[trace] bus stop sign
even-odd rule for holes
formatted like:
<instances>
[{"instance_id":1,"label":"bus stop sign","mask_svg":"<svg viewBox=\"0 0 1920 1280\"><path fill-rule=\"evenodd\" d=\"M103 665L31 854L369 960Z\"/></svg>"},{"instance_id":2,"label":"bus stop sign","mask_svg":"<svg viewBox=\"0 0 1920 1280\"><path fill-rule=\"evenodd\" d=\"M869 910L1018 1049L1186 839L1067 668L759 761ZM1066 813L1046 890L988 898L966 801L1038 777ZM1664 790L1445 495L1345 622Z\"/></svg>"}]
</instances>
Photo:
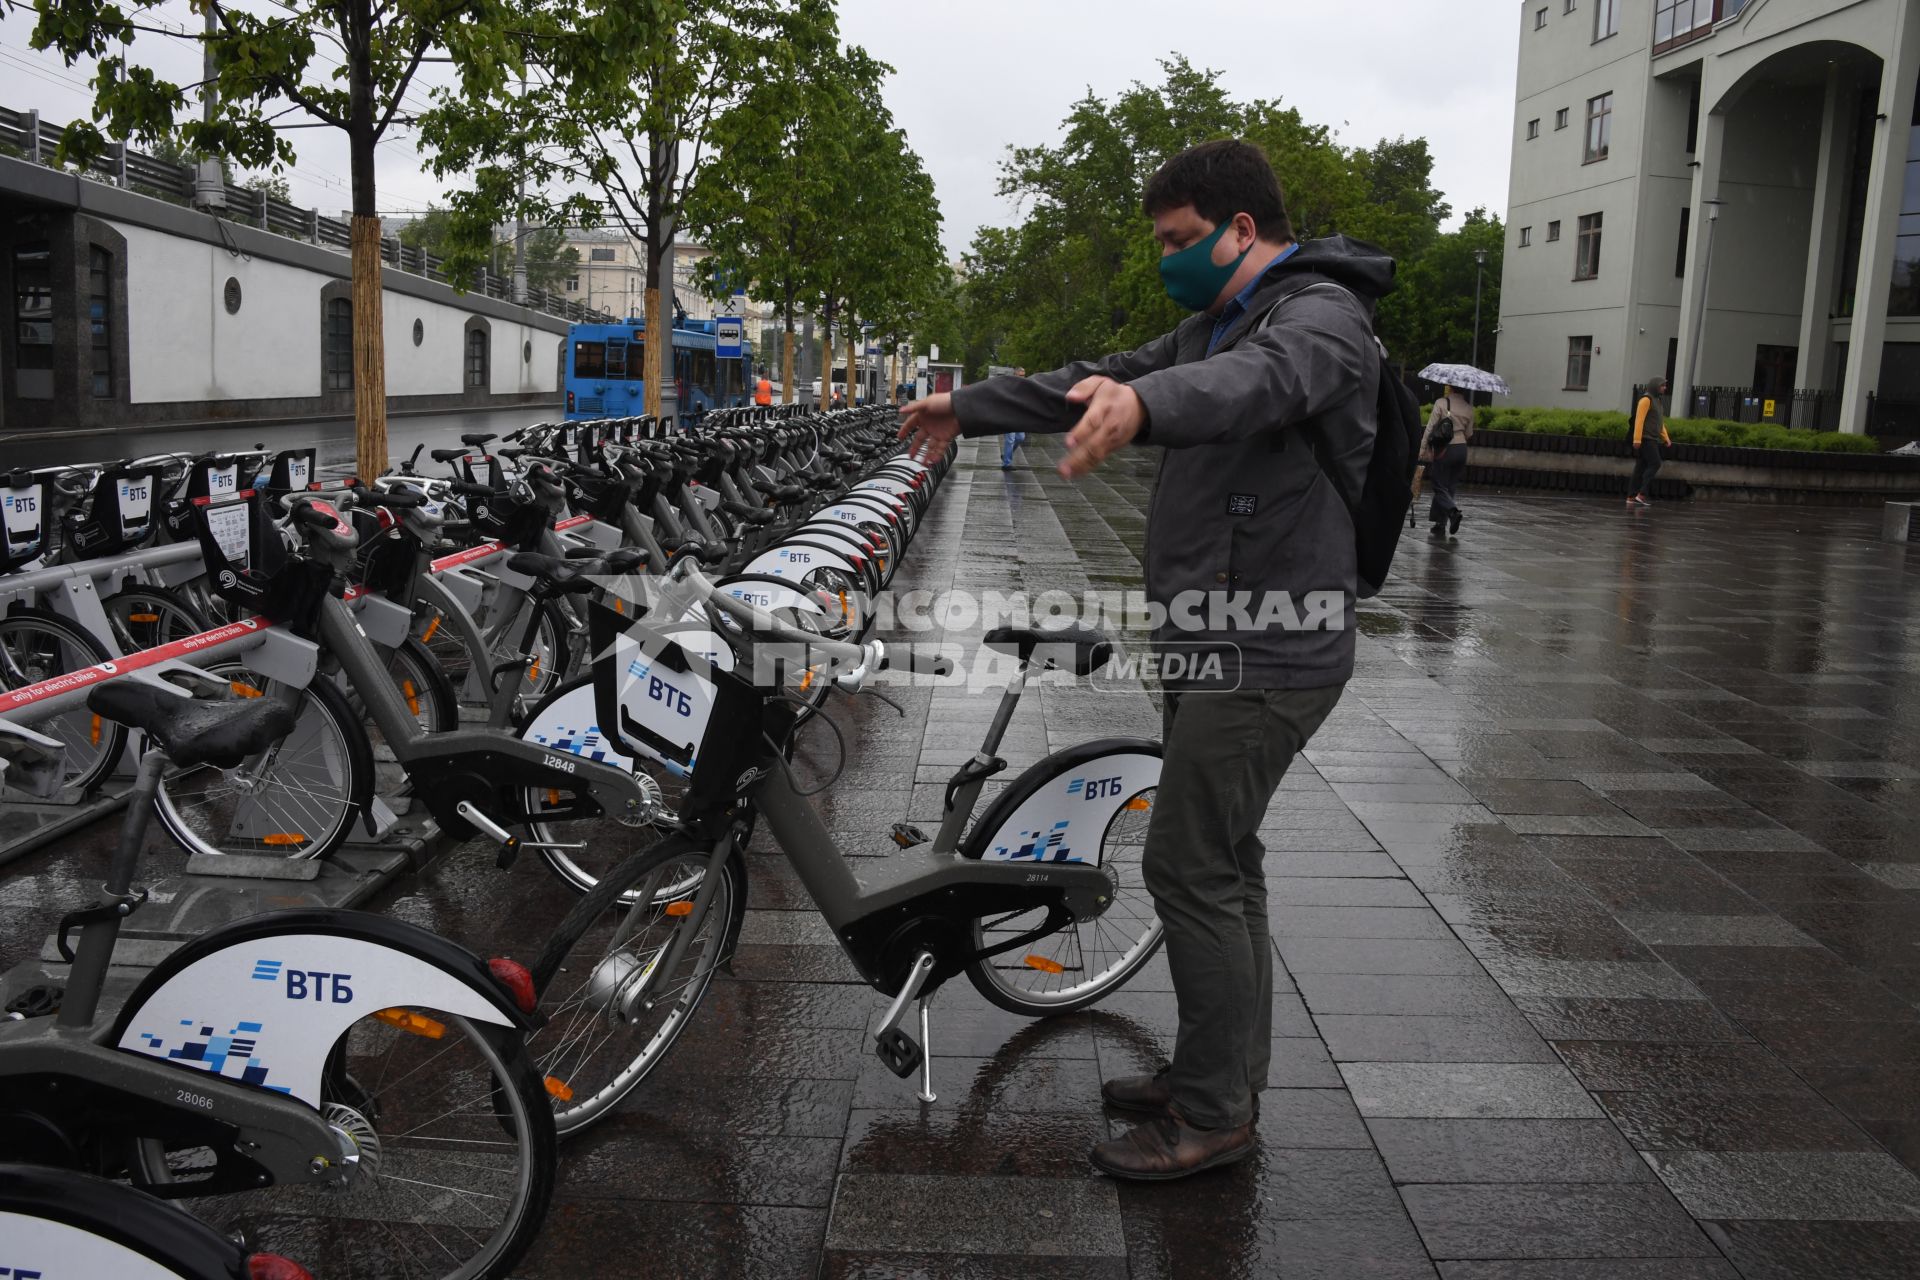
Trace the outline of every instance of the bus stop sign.
<instances>
[{"instance_id":1,"label":"bus stop sign","mask_svg":"<svg viewBox=\"0 0 1920 1280\"><path fill-rule=\"evenodd\" d=\"M715 338L715 357L722 359L738 359L742 357L742 322L739 317L723 316L716 319Z\"/></svg>"}]
</instances>

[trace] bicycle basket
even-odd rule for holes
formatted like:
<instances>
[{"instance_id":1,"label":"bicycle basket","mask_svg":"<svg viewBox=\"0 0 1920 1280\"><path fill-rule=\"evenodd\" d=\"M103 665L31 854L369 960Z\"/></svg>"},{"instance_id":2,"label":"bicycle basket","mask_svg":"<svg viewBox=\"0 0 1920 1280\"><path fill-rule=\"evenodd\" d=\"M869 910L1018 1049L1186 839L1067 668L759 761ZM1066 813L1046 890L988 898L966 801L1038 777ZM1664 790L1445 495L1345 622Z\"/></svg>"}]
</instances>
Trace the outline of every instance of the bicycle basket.
<instances>
[{"instance_id":1,"label":"bicycle basket","mask_svg":"<svg viewBox=\"0 0 1920 1280\"><path fill-rule=\"evenodd\" d=\"M201 545L202 557L215 590L233 605L277 623L287 623L302 635L310 628L319 599L333 587L334 569L311 559L294 556L271 518L266 495L246 488L220 500L203 496L189 499L193 531Z\"/></svg>"},{"instance_id":2,"label":"bicycle basket","mask_svg":"<svg viewBox=\"0 0 1920 1280\"><path fill-rule=\"evenodd\" d=\"M42 555L46 547L47 484L29 473L16 472L0 478L0 519L4 519L4 541L0 543L0 572L9 572L25 565Z\"/></svg>"},{"instance_id":3,"label":"bicycle basket","mask_svg":"<svg viewBox=\"0 0 1920 1280\"><path fill-rule=\"evenodd\" d=\"M80 558L97 559L135 549L145 543L155 528L154 507L159 478L157 466L119 466L102 471L94 485L85 514L76 509L65 517L65 538Z\"/></svg>"}]
</instances>

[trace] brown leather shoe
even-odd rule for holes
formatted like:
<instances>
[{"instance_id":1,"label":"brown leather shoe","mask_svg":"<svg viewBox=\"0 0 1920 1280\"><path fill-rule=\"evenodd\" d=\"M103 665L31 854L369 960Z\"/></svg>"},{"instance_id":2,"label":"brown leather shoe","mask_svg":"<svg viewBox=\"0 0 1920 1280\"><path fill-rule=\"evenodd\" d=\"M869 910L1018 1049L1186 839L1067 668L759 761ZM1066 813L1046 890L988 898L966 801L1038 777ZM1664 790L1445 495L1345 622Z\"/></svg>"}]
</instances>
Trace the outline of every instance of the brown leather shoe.
<instances>
[{"instance_id":1,"label":"brown leather shoe","mask_svg":"<svg viewBox=\"0 0 1920 1280\"><path fill-rule=\"evenodd\" d=\"M1136 1127L1122 1137L1098 1144L1090 1152L1089 1160L1097 1170L1117 1178L1133 1180L1170 1180L1239 1161L1255 1150L1251 1125L1216 1129L1197 1129L1187 1124L1176 1107L1169 1105L1164 1113Z\"/></svg>"},{"instance_id":2,"label":"brown leather shoe","mask_svg":"<svg viewBox=\"0 0 1920 1280\"><path fill-rule=\"evenodd\" d=\"M1168 1072L1164 1068L1156 1074L1115 1078L1103 1082L1101 1090L1103 1100L1115 1109L1145 1114L1160 1114L1172 1104L1171 1091L1167 1081ZM1254 1093L1252 1100L1252 1121L1257 1124L1259 1118L1260 1100L1259 1093Z\"/></svg>"},{"instance_id":3,"label":"brown leather shoe","mask_svg":"<svg viewBox=\"0 0 1920 1280\"><path fill-rule=\"evenodd\" d=\"M1167 1081L1167 1071L1163 1069L1151 1075L1120 1077L1103 1082L1101 1089L1103 1100L1115 1109L1150 1114L1164 1112L1171 1102L1171 1091Z\"/></svg>"}]
</instances>

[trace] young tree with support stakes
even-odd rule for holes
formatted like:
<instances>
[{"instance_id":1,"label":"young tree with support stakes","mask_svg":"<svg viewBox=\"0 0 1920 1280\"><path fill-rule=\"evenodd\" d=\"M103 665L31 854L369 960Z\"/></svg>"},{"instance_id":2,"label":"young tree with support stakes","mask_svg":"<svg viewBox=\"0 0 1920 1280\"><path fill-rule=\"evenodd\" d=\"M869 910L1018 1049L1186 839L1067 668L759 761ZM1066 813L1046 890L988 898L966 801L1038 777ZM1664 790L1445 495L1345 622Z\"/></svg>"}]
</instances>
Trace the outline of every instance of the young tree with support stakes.
<instances>
[{"instance_id":1,"label":"young tree with support stakes","mask_svg":"<svg viewBox=\"0 0 1920 1280\"><path fill-rule=\"evenodd\" d=\"M646 412L660 414L664 384L672 375L671 342L653 338L672 331L662 292L672 266L670 255L690 194L710 166L716 144L716 122L736 108L772 61L784 15L780 0L521 0L518 17L538 51L538 75L520 92L498 78L488 92L440 92L421 129L435 151L433 166L438 176L468 175L475 186L453 195L453 262L476 262L486 251L493 227L517 210L539 221L586 226L612 221L646 246L644 375Z\"/></svg>"},{"instance_id":2,"label":"young tree with support stakes","mask_svg":"<svg viewBox=\"0 0 1920 1280\"><path fill-rule=\"evenodd\" d=\"M277 122L289 114L302 113L310 124L338 129L348 138L352 210L350 228L357 471L365 478L384 472L387 463L381 241L375 178L375 148L393 125L406 117L408 89L432 49L445 49L464 78L483 77L519 56L498 0L279 0L266 16L217 0L191 0L206 25L202 33L168 31L148 16L158 5L141 0L125 6L112 0L39 0L33 47L59 51L69 63L96 58L94 121L71 124L61 142L60 159L82 163L104 152L108 138L157 146L176 140L186 151L277 172L294 162L295 150ZM131 61L127 52L141 35L198 41L205 52L206 80L180 86ZM178 120L196 90L204 110L200 119Z\"/></svg>"}]
</instances>

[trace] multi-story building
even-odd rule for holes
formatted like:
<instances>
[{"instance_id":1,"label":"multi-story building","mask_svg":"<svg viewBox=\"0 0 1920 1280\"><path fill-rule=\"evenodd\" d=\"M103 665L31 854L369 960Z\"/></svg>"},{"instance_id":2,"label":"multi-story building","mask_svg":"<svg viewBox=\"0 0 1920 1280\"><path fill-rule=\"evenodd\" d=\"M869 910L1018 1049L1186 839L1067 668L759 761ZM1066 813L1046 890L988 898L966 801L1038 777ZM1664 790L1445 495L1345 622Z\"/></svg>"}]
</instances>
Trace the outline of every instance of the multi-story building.
<instances>
[{"instance_id":1,"label":"multi-story building","mask_svg":"<svg viewBox=\"0 0 1920 1280\"><path fill-rule=\"evenodd\" d=\"M1705 388L1744 388L1778 420L1857 431L1920 400L1920 7L1916 0L1524 0L1497 366L1520 404L1625 409L1635 387L1660 374L1671 379L1676 416L1725 404Z\"/></svg>"}]
</instances>

